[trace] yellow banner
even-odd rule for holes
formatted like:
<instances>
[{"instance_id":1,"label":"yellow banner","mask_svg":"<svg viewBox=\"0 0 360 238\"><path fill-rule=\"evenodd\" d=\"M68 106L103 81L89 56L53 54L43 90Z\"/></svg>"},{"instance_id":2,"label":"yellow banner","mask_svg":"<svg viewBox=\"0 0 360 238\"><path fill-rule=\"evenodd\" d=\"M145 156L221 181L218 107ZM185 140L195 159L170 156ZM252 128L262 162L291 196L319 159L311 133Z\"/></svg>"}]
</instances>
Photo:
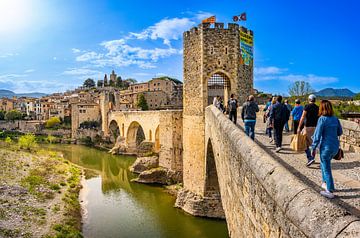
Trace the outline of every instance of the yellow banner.
<instances>
[{"instance_id":1,"label":"yellow banner","mask_svg":"<svg viewBox=\"0 0 360 238\"><path fill-rule=\"evenodd\" d=\"M252 36L249 34L245 32L240 31L242 32L240 32L240 36L241 42L242 42L250 46L253 46L253 36Z\"/></svg>"}]
</instances>

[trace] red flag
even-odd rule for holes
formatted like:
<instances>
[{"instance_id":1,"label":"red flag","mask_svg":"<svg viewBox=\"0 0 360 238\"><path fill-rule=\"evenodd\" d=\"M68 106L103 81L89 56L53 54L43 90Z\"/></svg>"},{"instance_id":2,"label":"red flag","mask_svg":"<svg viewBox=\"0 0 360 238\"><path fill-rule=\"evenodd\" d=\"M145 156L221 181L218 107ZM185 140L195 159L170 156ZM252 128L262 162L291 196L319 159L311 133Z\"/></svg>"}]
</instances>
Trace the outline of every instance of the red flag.
<instances>
[{"instance_id":1,"label":"red flag","mask_svg":"<svg viewBox=\"0 0 360 238\"><path fill-rule=\"evenodd\" d=\"M202 19L202 23L211 23L211 24L216 22L216 16L212 16L210 17L203 20Z\"/></svg>"}]
</instances>

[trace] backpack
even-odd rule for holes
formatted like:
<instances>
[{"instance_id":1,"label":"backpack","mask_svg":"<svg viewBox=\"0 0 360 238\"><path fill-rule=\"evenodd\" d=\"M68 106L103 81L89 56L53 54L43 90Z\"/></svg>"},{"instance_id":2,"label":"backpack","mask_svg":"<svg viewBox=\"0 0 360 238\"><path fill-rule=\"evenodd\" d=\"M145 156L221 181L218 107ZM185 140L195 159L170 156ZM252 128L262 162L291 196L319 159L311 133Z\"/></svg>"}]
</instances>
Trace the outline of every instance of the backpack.
<instances>
[{"instance_id":1,"label":"backpack","mask_svg":"<svg viewBox=\"0 0 360 238\"><path fill-rule=\"evenodd\" d=\"M235 99L230 99L229 102L229 110L232 111L236 111L237 109L237 100Z\"/></svg>"}]
</instances>

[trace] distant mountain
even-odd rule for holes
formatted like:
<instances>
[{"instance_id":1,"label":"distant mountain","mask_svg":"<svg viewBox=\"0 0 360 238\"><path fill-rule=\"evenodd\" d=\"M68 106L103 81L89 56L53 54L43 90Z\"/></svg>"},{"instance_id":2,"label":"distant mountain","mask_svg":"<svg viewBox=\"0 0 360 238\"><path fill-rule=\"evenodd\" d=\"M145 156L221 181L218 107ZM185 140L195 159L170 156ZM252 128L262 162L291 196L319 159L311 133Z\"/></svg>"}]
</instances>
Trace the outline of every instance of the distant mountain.
<instances>
[{"instance_id":1,"label":"distant mountain","mask_svg":"<svg viewBox=\"0 0 360 238\"><path fill-rule=\"evenodd\" d=\"M39 98L45 96L46 96L46 94L37 92L29 93L21 93L17 94L12 91L8 90L0 89L0 98L6 97L8 98L12 98L13 96L20 97L28 97Z\"/></svg>"},{"instance_id":2,"label":"distant mountain","mask_svg":"<svg viewBox=\"0 0 360 238\"><path fill-rule=\"evenodd\" d=\"M348 89L339 89L329 88L325 88L315 93L316 96L325 97L353 97L357 94Z\"/></svg>"}]
</instances>

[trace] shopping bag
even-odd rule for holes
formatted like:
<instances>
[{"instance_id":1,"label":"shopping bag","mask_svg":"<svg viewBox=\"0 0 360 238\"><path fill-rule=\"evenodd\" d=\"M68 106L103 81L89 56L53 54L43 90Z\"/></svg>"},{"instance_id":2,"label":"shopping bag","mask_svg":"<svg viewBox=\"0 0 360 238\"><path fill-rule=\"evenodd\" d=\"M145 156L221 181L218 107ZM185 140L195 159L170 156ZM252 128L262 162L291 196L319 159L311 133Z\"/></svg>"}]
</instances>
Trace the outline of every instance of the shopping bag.
<instances>
[{"instance_id":1,"label":"shopping bag","mask_svg":"<svg viewBox=\"0 0 360 238\"><path fill-rule=\"evenodd\" d=\"M306 135L304 135L300 133L297 134L292 137L292 138L290 146L292 150L297 151L305 151L306 147Z\"/></svg>"}]
</instances>

